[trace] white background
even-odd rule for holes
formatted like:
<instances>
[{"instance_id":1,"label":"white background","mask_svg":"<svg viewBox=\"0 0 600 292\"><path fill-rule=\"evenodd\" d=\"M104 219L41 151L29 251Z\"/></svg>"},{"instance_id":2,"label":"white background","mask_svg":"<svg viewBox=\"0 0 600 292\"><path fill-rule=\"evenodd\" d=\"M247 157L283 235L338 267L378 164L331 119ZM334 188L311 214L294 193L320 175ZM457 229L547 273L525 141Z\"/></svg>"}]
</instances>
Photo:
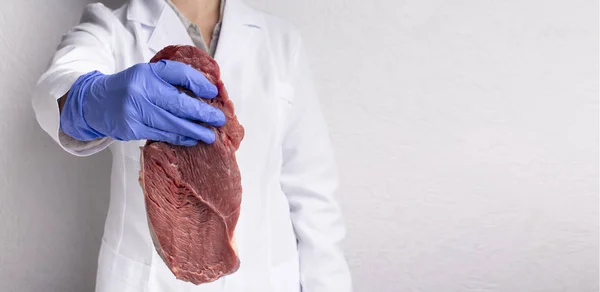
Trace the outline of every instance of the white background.
<instances>
[{"instance_id":1,"label":"white background","mask_svg":"<svg viewBox=\"0 0 600 292\"><path fill-rule=\"evenodd\" d=\"M388 291L441 292L598 292L598 2L591 0L551 1L431 0L369 1L347 0L253 0L254 4L289 20L303 31L335 145L343 181L340 192L348 226L347 253L357 292ZM62 33L77 22L85 0L4 0L0 2L0 177L0 290L10 292L77 292L93 290L96 259L108 200L110 155L107 151L90 158L75 158L61 151L37 125L30 104L30 90L46 66Z\"/></svg>"}]
</instances>

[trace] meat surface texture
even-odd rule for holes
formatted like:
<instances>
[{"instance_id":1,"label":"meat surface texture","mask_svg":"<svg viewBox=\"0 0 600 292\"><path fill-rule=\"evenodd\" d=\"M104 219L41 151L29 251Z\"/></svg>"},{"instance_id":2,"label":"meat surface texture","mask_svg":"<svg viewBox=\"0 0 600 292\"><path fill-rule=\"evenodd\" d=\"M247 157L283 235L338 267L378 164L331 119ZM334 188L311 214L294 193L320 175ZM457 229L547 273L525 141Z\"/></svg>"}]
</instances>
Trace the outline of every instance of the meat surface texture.
<instances>
[{"instance_id":1,"label":"meat surface texture","mask_svg":"<svg viewBox=\"0 0 600 292\"><path fill-rule=\"evenodd\" d=\"M241 196L242 191L240 174L235 155L245 131L236 118L233 105L221 80L218 64L207 53L193 46L168 46L156 54L149 62L155 62L166 59L186 63L203 73L220 91L215 99L200 99L224 111L227 121L224 126L216 128L206 125L216 132L216 141L210 145L200 142L194 147L179 146L156 141L148 141L141 149L141 168L139 180L144 191L146 211L153 242L158 254L177 278L197 285L214 281L238 270L240 264L235 245L234 232L240 212ZM192 96L189 91L179 89Z\"/></svg>"}]
</instances>

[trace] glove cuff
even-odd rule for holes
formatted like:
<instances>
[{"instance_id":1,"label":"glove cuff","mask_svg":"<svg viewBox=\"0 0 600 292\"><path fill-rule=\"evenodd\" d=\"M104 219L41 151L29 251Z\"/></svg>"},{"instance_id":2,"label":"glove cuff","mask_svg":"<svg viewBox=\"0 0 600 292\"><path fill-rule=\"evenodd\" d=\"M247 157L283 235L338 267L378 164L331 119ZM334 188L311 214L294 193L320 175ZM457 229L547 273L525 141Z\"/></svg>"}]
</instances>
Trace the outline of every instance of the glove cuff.
<instances>
[{"instance_id":1,"label":"glove cuff","mask_svg":"<svg viewBox=\"0 0 600 292\"><path fill-rule=\"evenodd\" d=\"M60 116L60 129L66 134L80 141L89 141L105 137L105 135L93 129L85 120L83 112L83 106L85 97L93 83L98 77L105 76L98 71L93 71L80 76L74 83L69 91Z\"/></svg>"}]
</instances>

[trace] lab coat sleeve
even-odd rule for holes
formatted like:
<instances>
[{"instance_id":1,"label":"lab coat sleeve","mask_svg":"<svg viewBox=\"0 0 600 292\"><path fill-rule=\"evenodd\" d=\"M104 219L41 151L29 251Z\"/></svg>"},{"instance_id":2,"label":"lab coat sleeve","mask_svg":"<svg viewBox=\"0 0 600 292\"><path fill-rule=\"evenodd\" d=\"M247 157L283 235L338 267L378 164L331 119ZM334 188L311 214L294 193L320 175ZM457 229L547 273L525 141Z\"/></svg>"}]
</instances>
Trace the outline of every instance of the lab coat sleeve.
<instances>
[{"instance_id":1,"label":"lab coat sleeve","mask_svg":"<svg viewBox=\"0 0 600 292\"><path fill-rule=\"evenodd\" d=\"M101 4L90 4L85 9L79 24L64 35L60 43L47 71L42 74L35 87L32 98L32 105L38 122L42 128L46 132L66 151L77 156L87 156L103 150L114 140L110 138L103 138L86 142L77 140L63 133L59 126L60 115L57 100L67 92L78 77L90 71L97 70L105 74L114 74L114 60L112 52L113 25L115 17L110 10Z\"/></svg>"},{"instance_id":2,"label":"lab coat sleeve","mask_svg":"<svg viewBox=\"0 0 600 292\"><path fill-rule=\"evenodd\" d=\"M323 117L312 80L311 71L300 40L290 68L290 78L293 89L293 101L287 122L283 145L283 162L281 178L282 189L289 201L292 222L297 239L300 264L300 277L303 292L352 292L350 273L340 245L345 236L345 228L339 204L335 194L338 186L337 169L325 121Z\"/></svg>"}]
</instances>

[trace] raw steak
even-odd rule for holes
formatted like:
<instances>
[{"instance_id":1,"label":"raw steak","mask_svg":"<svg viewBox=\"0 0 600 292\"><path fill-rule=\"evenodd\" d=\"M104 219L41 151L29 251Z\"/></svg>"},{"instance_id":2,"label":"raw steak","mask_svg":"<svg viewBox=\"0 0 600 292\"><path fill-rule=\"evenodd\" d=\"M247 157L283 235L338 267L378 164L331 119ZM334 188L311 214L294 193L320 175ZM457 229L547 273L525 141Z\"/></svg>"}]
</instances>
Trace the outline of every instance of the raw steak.
<instances>
[{"instance_id":1,"label":"raw steak","mask_svg":"<svg viewBox=\"0 0 600 292\"><path fill-rule=\"evenodd\" d=\"M236 271L240 264L235 245L234 232L240 211L241 197L241 178L235 155L245 132L235 116L233 105L221 80L218 64L207 53L193 46L168 46L156 54L149 62L155 62L165 59L183 62L204 73L210 82L218 87L219 93L217 97L211 100L202 100L222 110L227 118L226 125L215 129L216 141L210 145L199 142L195 147L184 147L156 141L148 141L141 149L141 168L139 180L144 192L148 221L154 245L158 253L177 279L197 284L211 282ZM188 90L179 89L192 96Z\"/></svg>"}]
</instances>

